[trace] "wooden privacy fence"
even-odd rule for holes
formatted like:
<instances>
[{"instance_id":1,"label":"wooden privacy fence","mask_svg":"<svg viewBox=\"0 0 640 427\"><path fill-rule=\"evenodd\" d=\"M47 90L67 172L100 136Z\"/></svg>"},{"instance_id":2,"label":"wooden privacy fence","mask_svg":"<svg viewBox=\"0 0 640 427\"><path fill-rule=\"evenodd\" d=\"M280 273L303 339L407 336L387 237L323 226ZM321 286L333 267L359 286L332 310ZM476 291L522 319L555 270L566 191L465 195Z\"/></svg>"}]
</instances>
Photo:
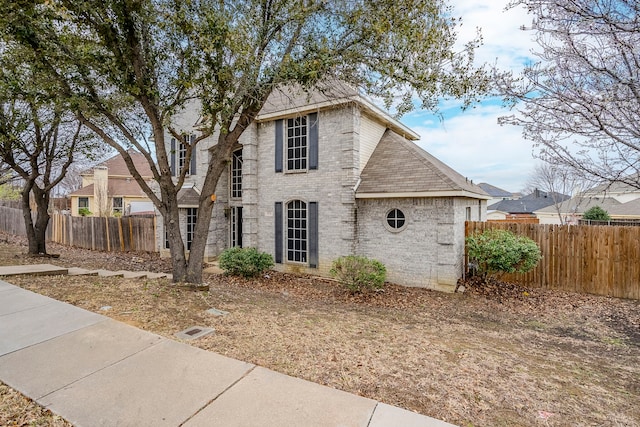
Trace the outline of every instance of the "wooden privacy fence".
<instances>
[{"instance_id":1,"label":"wooden privacy fence","mask_svg":"<svg viewBox=\"0 0 640 427\"><path fill-rule=\"evenodd\" d=\"M154 217L74 217L67 215L52 214L47 233L47 240L71 246L95 250L110 251L136 251L153 252L157 251L156 242L156 221Z\"/></svg>"},{"instance_id":2,"label":"wooden privacy fence","mask_svg":"<svg viewBox=\"0 0 640 427\"><path fill-rule=\"evenodd\" d=\"M26 236L26 233L22 211L23 210L5 206L0 206L0 230L4 231L10 234L24 236Z\"/></svg>"},{"instance_id":3,"label":"wooden privacy fence","mask_svg":"<svg viewBox=\"0 0 640 427\"><path fill-rule=\"evenodd\" d=\"M111 251L115 252L122 251L156 252L156 217L72 217L68 215L52 214L46 233L47 240L66 245L94 250ZM10 234L26 236L26 234L21 210L0 206L0 229Z\"/></svg>"},{"instance_id":4,"label":"wooden privacy fence","mask_svg":"<svg viewBox=\"0 0 640 427\"><path fill-rule=\"evenodd\" d=\"M518 235L529 237L539 245L543 257L535 269L525 274L509 274L503 277L506 280L537 287L634 299L640 299L640 227L609 226L528 224L473 222L466 222L465 236L488 229L506 229Z\"/></svg>"}]
</instances>

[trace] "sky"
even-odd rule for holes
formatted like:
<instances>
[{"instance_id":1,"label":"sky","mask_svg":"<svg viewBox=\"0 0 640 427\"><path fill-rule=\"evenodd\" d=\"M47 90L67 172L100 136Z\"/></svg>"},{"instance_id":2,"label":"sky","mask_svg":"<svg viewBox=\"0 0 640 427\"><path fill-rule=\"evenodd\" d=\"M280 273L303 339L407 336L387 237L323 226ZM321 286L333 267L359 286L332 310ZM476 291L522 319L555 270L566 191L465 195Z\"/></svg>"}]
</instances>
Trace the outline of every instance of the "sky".
<instances>
[{"instance_id":1,"label":"sky","mask_svg":"<svg viewBox=\"0 0 640 427\"><path fill-rule=\"evenodd\" d=\"M500 126L497 122L498 117L515 113L503 107L499 99L489 99L471 109L460 111L460 103L448 101L441 104L444 120L427 111L415 111L402 117L401 121L417 132L421 137L417 144L475 183L485 182L511 192L517 192L523 189L537 161L533 156L532 144L521 137L521 128L514 126ZM522 25L531 26L532 17L521 8L504 11L507 0L449 0L456 16L462 17L463 23L458 32L458 42L464 42L473 38L479 26L485 43L476 51L476 60L480 63L497 64L500 69L519 71L534 59L530 52L536 47L532 32L519 29Z\"/></svg>"}]
</instances>

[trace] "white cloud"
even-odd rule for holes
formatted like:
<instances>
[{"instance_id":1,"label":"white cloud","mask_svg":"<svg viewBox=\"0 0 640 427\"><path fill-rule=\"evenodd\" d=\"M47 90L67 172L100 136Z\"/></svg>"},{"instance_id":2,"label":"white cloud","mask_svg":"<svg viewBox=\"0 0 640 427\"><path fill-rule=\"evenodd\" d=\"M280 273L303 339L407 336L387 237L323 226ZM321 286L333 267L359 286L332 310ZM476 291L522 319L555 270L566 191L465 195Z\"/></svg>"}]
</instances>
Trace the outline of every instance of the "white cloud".
<instances>
[{"instance_id":1,"label":"white cloud","mask_svg":"<svg viewBox=\"0 0 640 427\"><path fill-rule=\"evenodd\" d=\"M486 0L482 3L475 0L451 0L454 8L454 15L462 17L462 24L458 32L458 41L462 44L475 37L477 28L480 29L483 39L483 45L476 51L476 59L478 63L495 63L502 69L519 71L526 60L532 56L531 51L535 45L532 39L534 34L529 31L520 30L520 26L530 26L532 18L522 7L505 10L506 1L500 0Z\"/></svg>"},{"instance_id":2,"label":"white cloud","mask_svg":"<svg viewBox=\"0 0 640 427\"><path fill-rule=\"evenodd\" d=\"M512 126L499 126L496 119L508 112L497 105L484 105L449 118L442 122L431 114L415 112L403 120L422 137L418 145L475 183L486 182L512 192L519 191L523 188L535 163L532 153L531 143L522 139L520 128Z\"/></svg>"},{"instance_id":3,"label":"white cloud","mask_svg":"<svg viewBox=\"0 0 640 427\"><path fill-rule=\"evenodd\" d=\"M520 128L512 126L499 126L496 118L512 113L492 99L462 113L456 101L443 101L440 106L446 119L442 122L435 115L422 111L417 111L404 116L403 121L421 135L420 146L474 182L486 182L510 191L519 191L523 188L536 162L532 155L532 144L522 139ZM532 32L520 30L521 25L530 26L532 17L521 7L505 11L506 1L498 0L486 0L482 3L475 0L452 0L454 16L461 16L463 23L458 32L458 40L461 46L476 35L476 29L480 28L484 43L476 52L476 63L496 64L502 70L522 71L523 65L533 59L531 52L535 46Z\"/></svg>"}]
</instances>

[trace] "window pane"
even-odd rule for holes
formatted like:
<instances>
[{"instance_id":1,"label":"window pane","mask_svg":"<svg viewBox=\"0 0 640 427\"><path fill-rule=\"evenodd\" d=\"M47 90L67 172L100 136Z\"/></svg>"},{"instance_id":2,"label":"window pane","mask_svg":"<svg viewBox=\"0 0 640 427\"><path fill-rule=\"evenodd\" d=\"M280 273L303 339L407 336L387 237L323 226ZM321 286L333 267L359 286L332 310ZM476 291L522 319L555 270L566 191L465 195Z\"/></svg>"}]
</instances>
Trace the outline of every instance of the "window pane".
<instances>
[{"instance_id":1,"label":"window pane","mask_svg":"<svg viewBox=\"0 0 640 427\"><path fill-rule=\"evenodd\" d=\"M306 169L307 126L307 116L287 120L286 155L287 170L302 170Z\"/></svg>"},{"instance_id":2,"label":"window pane","mask_svg":"<svg viewBox=\"0 0 640 427\"><path fill-rule=\"evenodd\" d=\"M387 215L386 220L388 225L393 229L398 229L402 228L405 224L405 215L401 210L397 209L392 209Z\"/></svg>"},{"instance_id":3,"label":"window pane","mask_svg":"<svg viewBox=\"0 0 640 427\"><path fill-rule=\"evenodd\" d=\"M240 199L242 196L242 150L236 150L232 155L231 178L231 198L236 199Z\"/></svg>"},{"instance_id":4,"label":"window pane","mask_svg":"<svg viewBox=\"0 0 640 427\"><path fill-rule=\"evenodd\" d=\"M287 222L287 260L294 262L306 262L307 236L306 203L296 200L288 203L286 207Z\"/></svg>"}]
</instances>

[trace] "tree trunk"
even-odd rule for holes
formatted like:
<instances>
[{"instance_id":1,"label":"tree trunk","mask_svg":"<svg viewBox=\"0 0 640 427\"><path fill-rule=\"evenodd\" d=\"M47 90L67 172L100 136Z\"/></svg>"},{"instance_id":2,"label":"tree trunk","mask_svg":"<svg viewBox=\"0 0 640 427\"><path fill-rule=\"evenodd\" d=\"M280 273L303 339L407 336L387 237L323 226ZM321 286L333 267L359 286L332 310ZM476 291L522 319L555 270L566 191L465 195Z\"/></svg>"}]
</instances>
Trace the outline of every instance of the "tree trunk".
<instances>
[{"instance_id":1,"label":"tree trunk","mask_svg":"<svg viewBox=\"0 0 640 427\"><path fill-rule=\"evenodd\" d=\"M185 248L180 229L180 222L177 195L170 176L164 176L159 180L161 196L163 203L158 207L163 217L163 223L166 236L160 236L163 246L165 237L169 244L170 253L172 260L172 268L173 282L183 282L187 280L187 263L185 255Z\"/></svg>"},{"instance_id":2,"label":"tree trunk","mask_svg":"<svg viewBox=\"0 0 640 427\"><path fill-rule=\"evenodd\" d=\"M22 192L22 206L23 216L25 223L25 228L28 241L28 254L32 255L47 254L46 247L46 231L50 217L48 211L50 198L48 191L42 190L34 182L28 182L25 186ZM30 195L33 193L36 206L36 220L34 225L30 203Z\"/></svg>"},{"instance_id":3,"label":"tree trunk","mask_svg":"<svg viewBox=\"0 0 640 427\"><path fill-rule=\"evenodd\" d=\"M37 245L35 231L30 204L30 198L31 190L34 185L33 181L27 181L21 192L21 205L24 221L26 234L28 241L28 254L34 255L39 253Z\"/></svg>"},{"instance_id":4,"label":"tree trunk","mask_svg":"<svg viewBox=\"0 0 640 427\"><path fill-rule=\"evenodd\" d=\"M210 156L211 160L208 165L207 178L203 185L202 191L200 196L198 212L193 240L191 244L189 260L188 260L186 281L190 283L202 283L202 274L204 257L214 202L210 199L215 192L220 177L227 167L227 161L231 154L231 149L225 146L232 147L233 143L225 140L223 144L219 143L210 149Z\"/></svg>"},{"instance_id":5,"label":"tree trunk","mask_svg":"<svg viewBox=\"0 0 640 427\"><path fill-rule=\"evenodd\" d=\"M33 193L37 208L36 221L34 229L35 241L35 245L39 254L47 254L46 247L46 232L50 217L48 212L49 206L50 195L48 191L40 189L36 184L33 188Z\"/></svg>"}]
</instances>

